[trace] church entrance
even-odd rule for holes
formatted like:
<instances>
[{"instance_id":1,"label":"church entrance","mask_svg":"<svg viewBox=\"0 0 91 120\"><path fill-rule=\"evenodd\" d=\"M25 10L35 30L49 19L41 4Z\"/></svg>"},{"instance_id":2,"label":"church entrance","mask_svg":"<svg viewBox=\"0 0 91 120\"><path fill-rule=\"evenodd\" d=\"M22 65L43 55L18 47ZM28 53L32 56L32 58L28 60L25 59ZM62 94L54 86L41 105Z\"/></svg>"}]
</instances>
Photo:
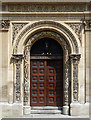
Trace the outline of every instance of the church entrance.
<instances>
[{"instance_id":1,"label":"church entrance","mask_svg":"<svg viewBox=\"0 0 91 120\"><path fill-rule=\"evenodd\" d=\"M30 56L30 105L33 106L63 106L63 52L61 47L58 42L53 39L49 38L43 38L34 43L34 44L31 49L30 54L31 58Z\"/></svg>"}]
</instances>

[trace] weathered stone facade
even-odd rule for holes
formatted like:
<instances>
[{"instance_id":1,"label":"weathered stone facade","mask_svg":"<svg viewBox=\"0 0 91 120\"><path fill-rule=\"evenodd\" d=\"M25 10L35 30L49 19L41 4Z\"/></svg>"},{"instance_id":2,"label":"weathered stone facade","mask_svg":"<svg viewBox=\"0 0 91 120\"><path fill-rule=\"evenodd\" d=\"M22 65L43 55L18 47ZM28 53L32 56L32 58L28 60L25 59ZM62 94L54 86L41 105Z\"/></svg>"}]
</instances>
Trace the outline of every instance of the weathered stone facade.
<instances>
[{"instance_id":1,"label":"weathered stone facade","mask_svg":"<svg viewBox=\"0 0 91 120\"><path fill-rule=\"evenodd\" d=\"M56 2L56 4L51 2L45 3L39 3L29 2L27 5L27 2L11 3L13 2L2 2L1 19L0 35L1 37L0 46L1 44L0 51L0 55L2 59L0 61L0 74L1 78L0 91L0 105L2 108L2 117L22 117L25 115L32 115L30 103L30 54L31 48L35 42L42 38L47 37L51 38L57 41L63 49L64 54L63 57L64 58L63 65L63 103L62 112L64 115L79 116L84 116L89 117L89 110L90 96L89 92L90 88L89 89L91 83L89 79L89 71L91 70L90 59L91 44L90 40L91 32L91 2L80 2L82 3L74 2L60 2L60 4Z\"/></svg>"}]
</instances>

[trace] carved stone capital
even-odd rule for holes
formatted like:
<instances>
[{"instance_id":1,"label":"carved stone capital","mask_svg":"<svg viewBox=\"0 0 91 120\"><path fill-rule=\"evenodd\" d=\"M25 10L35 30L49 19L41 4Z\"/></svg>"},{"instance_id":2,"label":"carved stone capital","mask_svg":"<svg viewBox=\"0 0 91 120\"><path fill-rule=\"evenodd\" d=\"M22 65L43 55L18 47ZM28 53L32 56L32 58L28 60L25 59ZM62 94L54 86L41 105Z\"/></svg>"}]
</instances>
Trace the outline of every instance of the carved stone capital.
<instances>
[{"instance_id":1,"label":"carved stone capital","mask_svg":"<svg viewBox=\"0 0 91 120\"><path fill-rule=\"evenodd\" d=\"M82 22L85 27L89 29L90 27L91 29L91 19L83 19Z\"/></svg>"},{"instance_id":2,"label":"carved stone capital","mask_svg":"<svg viewBox=\"0 0 91 120\"><path fill-rule=\"evenodd\" d=\"M70 54L70 58L72 63L77 63L78 64L81 57L81 54Z\"/></svg>"},{"instance_id":3,"label":"carved stone capital","mask_svg":"<svg viewBox=\"0 0 91 120\"><path fill-rule=\"evenodd\" d=\"M23 57L23 55L21 54L13 54L11 59L13 60L11 61L17 62L18 61L22 61Z\"/></svg>"},{"instance_id":4,"label":"carved stone capital","mask_svg":"<svg viewBox=\"0 0 91 120\"><path fill-rule=\"evenodd\" d=\"M8 20L2 20L0 21L1 23L1 29L8 29L10 25L10 21Z\"/></svg>"}]
</instances>

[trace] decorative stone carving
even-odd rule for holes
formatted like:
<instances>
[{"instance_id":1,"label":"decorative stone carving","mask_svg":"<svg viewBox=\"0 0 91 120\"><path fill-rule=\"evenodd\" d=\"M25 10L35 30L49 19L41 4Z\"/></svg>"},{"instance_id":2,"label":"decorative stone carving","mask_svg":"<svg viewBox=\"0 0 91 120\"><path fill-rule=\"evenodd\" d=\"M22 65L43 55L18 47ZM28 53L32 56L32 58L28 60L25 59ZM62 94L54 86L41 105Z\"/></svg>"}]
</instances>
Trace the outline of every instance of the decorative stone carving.
<instances>
[{"instance_id":1,"label":"decorative stone carving","mask_svg":"<svg viewBox=\"0 0 91 120\"><path fill-rule=\"evenodd\" d=\"M86 5L84 4L9 4L8 7L8 11L11 12L81 12L86 11Z\"/></svg>"},{"instance_id":2,"label":"decorative stone carving","mask_svg":"<svg viewBox=\"0 0 91 120\"><path fill-rule=\"evenodd\" d=\"M91 28L91 19L83 19L82 22L84 26L88 29Z\"/></svg>"},{"instance_id":3,"label":"decorative stone carving","mask_svg":"<svg viewBox=\"0 0 91 120\"><path fill-rule=\"evenodd\" d=\"M29 91L30 91L29 87L30 75L29 77L30 73L29 74L30 69L29 71L30 65L30 57L29 59L30 53L30 47L36 40L46 37L52 38L56 40L62 45L64 49L64 54L65 52L64 57L64 81L63 79L64 83L64 105L68 106L69 104L69 90L68 92L69 88L69 82L70 78L69 75L70 77L69 63L69 59L68 55L71 51L70 52L70 48L62 36L61 37L58 33L51 31L43 31L39 32L35 34L31 37L30 37L25 45L24 56L24 105L27 105L28 107L29 103L29 98L30 100L29 95Z\"/></svg>"},{"instance_id":4,"label":"decorative stone carving","mask_svg":"<svg viewBox=\"0 0 91 120\"><path fill-rule=\"evenodd\" d=\"M30 104L29 100L30 100L29 94L30 92L30 88L29 90L30 86L30 83L29 85L30 77L29 76L30 72L29 74L30 68L30 46L26 46L28 47L25 47L24 54L24 105L29 105Z\"/></svg>"},{"instance_id":5,"label":"decorative stone carving","mask_svg":"<svg viewBox=\"0 0 91 120\"><path fill-rule=\"evenodd\" d=\"M70 56L71 62L73 66L73 101L78 101L78 65L81 55L79 54L73 54L71 55Z\"/></svg>"},{"instance_id":6,"label":"decorative stone carving","mask_svg":"<svg viewBox=\"0 0 91 120\"><path fill-rule=\"evenodd\" d=\"M21 63L23 56L24 55L13 55L12 58L14 64L16 69L14 70L16 70L15 73L16 73L15 76L15 83L14 88L15 86L15 91L16 95L15 93L16 98L15 96L15 101L20 101L21 99Z\"/></svg>"},{"instance_id":7,"label":"decorative stone carving","mask_svg":"<svg viewBox=\"0 0 91 120\"><path fill-rule=\"evenodd\" d=\"M80 41L81 43L81 30L82 24L80 23L67 23L67 25L69 25L74 31L78 37L78 38Z\"/></svg>"},{"instance_id":8,"label":"decorative stone carving","mask_svg":"<svg viewBox=\"0 0 91 120\"><path fill-rule=\"evenodd\" d=\"M20 72L21 74L20 67L20 63L16 63L16 101L20 101L21 93L21 89L20 91L21 88L20 83L21 83L20 79L21 77Z\"/></svg>"},{"instance_id":9,"label":"decorative stone carving","mask_svg":"<svg viewBox=\"0 0 91 120\"><path fill-rule=\"evenodd\" d=\"M10 24L10 21L8 20L2 20L0 21L1 23L1 29L8 29Z\"/></svg>"},{"instance_id":10,"label":"decorative stone carving","mask_svg":"<svg viewBox=\"0 0 91 120\"><path fill-rule=\"evenodd\" d=\"M19 32L27 23L12 23L12 31L13 29L12 36L12 45L14 42L14 40L16 36Z\"/></svg>"},{"instance_id":11,"label":"decorative stone carving","mask_svg":"<svg viewBox=\"0 0 91 120\"><path fill-rule=\"evenodd\" d=\"M44 26L44 25L48 26L48 25L57 27L59 29L64 32L64 30L69 37L70 34L71 38L70 41L71 39L71 41L75 46L74 45L76 53L78 53L78 45L76 40L74 36L70 31L70 30L66 28L66 27L59 23L51 21L39 21L41 22L32 23L34 24L30 25L24 29L18 37L16 41L16 46L15 44L14 52L17 53L17 51L18 45L21 39L25 33L29 31L29 30L39 26Z\"/></svg>"}]
</instances>

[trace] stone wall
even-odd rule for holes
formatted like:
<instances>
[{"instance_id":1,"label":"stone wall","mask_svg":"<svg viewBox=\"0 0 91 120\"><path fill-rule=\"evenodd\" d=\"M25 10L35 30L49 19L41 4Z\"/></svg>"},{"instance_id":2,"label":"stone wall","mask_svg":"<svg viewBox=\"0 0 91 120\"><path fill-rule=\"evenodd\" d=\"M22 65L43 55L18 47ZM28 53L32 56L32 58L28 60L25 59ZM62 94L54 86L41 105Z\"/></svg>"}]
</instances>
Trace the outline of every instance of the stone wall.
<instances>
[{"instance_id":1,"label":"stone wall","mask_svg":"<svg viewBox=\"0 0 91 120\"><path fill-rule=\"evenodd\" d=\"M34 4L36 3L28 4L24 3L14 4L4 3L2 6L2 16L1 25L2 25L0 33L1 34L0 47L0 57L1 55L0 64L0 106L2 106L2 116L5 117L15 117L15 116L19 117L23 116L24 102L23 104L24 95L23 91L24 87L24 81L23 83L24 78L23 63L23 59L21 62L21 75L20 80L21 78L19 85L22 87L20 87L18 92L20 96L18 96L16 89L16 71L15 62L19 58L16 58L14 62L13 57L12 59L12 54L14 54L15 44L17 49L18 48L17 43L18 40L21 40L19 44L19 49L18 53L20 54L23 53L24 45L22 41L26 40L27 36L36 33L37 29L38 29L42 30L46 28L48 30L53 30L57 32L62 34L63 35L67 34L70 42L71 38L69 36L63 28L63 32L61 28L63 25L65 29L69 30L70 35L72 35L73 39L70 43L71 44L73 56L70 57L73 57L76 53L74 49L80 48L78 53L82 55L81 56L78 67L78 75L76 76L75 74L75 81L77 80L76 77L78 76L78 85L76 88L72 86L74 81L72 78L71 85L71 95L70 102L71 100L70 107L70 115L75 116L89 115L89 97L91 97L89 90L91 90L91 86L90 88L91 83L90 79L91 63L90 56L91 58L91 42L90 38L91 34L91 10L90 6L91 4L87 3L83 3L79 4L75 3L67 4L68 3L54 4ZM74 98L73 93L75 93L75 89L78 95L77 102L74 102ZM49 23L52 23L52 25L48 26ZM71 71L77 68L74 67ZM20 99L16 101L16 99L20 98ZM26 113L29 113L28 109ZM73 40L76 39L76 42ZM18 111L18 107L20 108ZM58 28L59 25L59 30ZM76 44L77 41L77 46Z\"/></svg>"}]
</instances>

